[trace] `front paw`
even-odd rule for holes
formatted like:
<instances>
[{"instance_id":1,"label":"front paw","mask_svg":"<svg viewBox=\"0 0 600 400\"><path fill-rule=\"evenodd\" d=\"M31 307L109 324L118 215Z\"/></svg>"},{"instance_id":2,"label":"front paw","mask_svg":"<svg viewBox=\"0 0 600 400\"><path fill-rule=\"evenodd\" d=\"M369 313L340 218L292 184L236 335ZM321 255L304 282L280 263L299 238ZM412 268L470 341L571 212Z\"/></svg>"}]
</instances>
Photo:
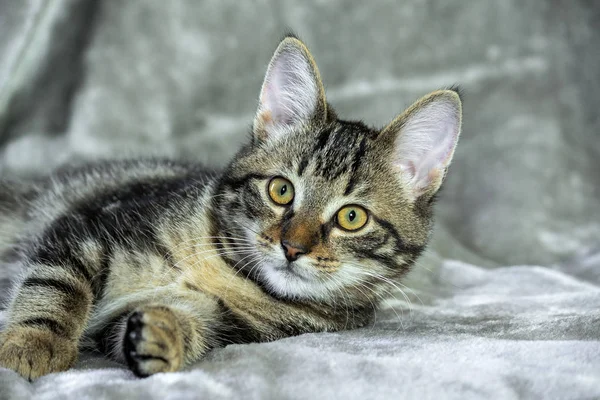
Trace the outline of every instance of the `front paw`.
<instances>
[{"instance_id":1,"label":"front paw","mask_svg":"<svg viewBox=\"0 0 600 400\"><path fill-rule=\"evenodd\" d=\"M15 328L3 333L0 345L0 366L14 370L29 380L32 380L50 373L64 371L72 367L76 362L78 350L76 343L70 340L56 335L51 332L32 328Z\"/></svg>"},{"instance_id":2,"label":"front paw","mask_svg":"<svg viewBox=\"0 0 600 400\"><path fill-rule=\"evenodd\" d=\"M173 312L164 307L147 307L133 313L128 319L123 348L125 357L130 368L137 376L144 377L161 372L170 372L179 370L183 363L183 340L181 330Z\"/></svg>"}]
</instances>

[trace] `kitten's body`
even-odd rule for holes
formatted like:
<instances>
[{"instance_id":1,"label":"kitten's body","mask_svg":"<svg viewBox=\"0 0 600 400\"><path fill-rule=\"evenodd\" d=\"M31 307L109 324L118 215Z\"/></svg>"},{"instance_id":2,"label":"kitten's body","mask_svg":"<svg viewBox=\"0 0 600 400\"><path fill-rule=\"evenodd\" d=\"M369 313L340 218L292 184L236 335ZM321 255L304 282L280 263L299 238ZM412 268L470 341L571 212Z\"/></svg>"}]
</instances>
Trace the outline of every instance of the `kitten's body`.
<instances>
[{"instance_id":1,"label":"kitten's body","mask_svg":"<svg viewBox=\"0 0 600 400\"><path fill-rule=\"evenodd\" d=\"M28 187L4 182L0 196L0 252L21 262L24 272L10 303L8 325L0 341L0 363L30 378L72 367L83 337L93 339L111 356L126 360L133 371L142 376L165 371L173 371L197 359L213 347L231 343L267 341L307 332L332 331L363 326L372 318L377 303L399 277L403 276L427 243L432 222L431 213L432 201L452 156L460 125L460 103L454 91L438 91L420 101L381 132L358 123L339 121L326 102L316 67L304 45L295 38L286 38L274 56L263 89L253 137L224 172L209 172L196 165L157 160L105 163L63 170ZM422 141L415 149L417 156L402 154L408 149L395 150L416 125L427 130L440 124L443 129L440 148ZM349 204L368 211L368 221L354 231L340 228L339 211ZM293 203L278 205L269 199L268 187L276 176L283 176L294 191ZM422 121L430 110L440 121ZM409 132L397 140L399 130ZM405 180L395 178L401 170ZM421 168L420 157L428 161Z\"/></svg>"},{"instance_id":2,"label":"kitten's body","mask_svg":"<svg viewBox=\"0 0 600 400\"><path fill-rule=\"evenodd\" d=\"M220 256L220 238L215 236L214 195L219 183L219 175L202 169L199 165L174 163L166 160L140 160L94 164L81 169L59 171L32 188L28 201L19 205L24 214L14 213L11 221L6 220L4 226L15 226L12 240L5 238L3 245L19 249L22 258L27 261L21 284L33 289L27 296L45 295L36 285L45 283L35 281L27 264L40 257L54 257L52 253L40 256L40 246L55 248L68 248L70 261L85 270L75 272L88 277L94 304L84 333L117 359L123 359L121 338L128 315L143 303L195 303L204 315L207 333L196 343L189 343L200 351L224 344L272 340L311 331L336 330L363 325L372 315L373 309L359 306L331 308L317 303L284 300L258 286ZM36 275L58 277L55 264L36 268ZM90 302L83 293L68 289L83 304ZM84 327L74 326L70 329L76 332Z\"/></svg>"}]
</instances>

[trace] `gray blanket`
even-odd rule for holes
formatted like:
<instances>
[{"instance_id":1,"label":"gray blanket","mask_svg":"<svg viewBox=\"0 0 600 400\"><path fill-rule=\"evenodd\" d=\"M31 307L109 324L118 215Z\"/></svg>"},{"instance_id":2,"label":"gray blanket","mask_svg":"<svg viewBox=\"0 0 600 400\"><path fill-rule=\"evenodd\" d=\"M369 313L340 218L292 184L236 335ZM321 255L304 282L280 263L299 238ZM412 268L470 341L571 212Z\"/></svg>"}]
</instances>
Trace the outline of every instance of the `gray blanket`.
<instances>
[{"instance_id":1,"label":"gray blanket","mask_svg":"<svg viewBox=\"0 0 600 400\"><path fill-rule=\"evenodd\" d=\"M305 335L265 344L235 345L213 351L208 357L180 373L160 374L141 381L120 365L95 354L83 354L76 369L28 383L11 371L0 369L0 399L164 398L291 398L437 398L600 398L600 112L600 6L587 1L549 2L543 0L491 2L454 0L440 1L366 2L358 0L261 2L132 0L128 1L26 0L0 2L0 175L31 177L63 163L110 157L157 154L223 165L245 138L266 64L281 35L291 27L306 41L316 57L332 104L344 118L362 118L370 124L382 125L418 97L434 89L459 83L466 91L464 131L437 210L437 229L428 252L385 304L373 326L350 332ZM0 268L0 298L15 270L4 264Z\"/></svg>"}]
</instances>

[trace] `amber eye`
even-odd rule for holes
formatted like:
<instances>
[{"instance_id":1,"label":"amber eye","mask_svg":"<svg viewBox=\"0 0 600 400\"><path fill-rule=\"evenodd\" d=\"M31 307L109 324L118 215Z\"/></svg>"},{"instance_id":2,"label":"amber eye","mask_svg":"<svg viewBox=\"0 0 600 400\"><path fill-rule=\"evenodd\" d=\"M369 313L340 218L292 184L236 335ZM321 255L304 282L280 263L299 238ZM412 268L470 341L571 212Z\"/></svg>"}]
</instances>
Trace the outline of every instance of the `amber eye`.
<instances>
[{"instance_id":1,"label":"amber eye","mask_svg":"<svg viewBox=\"0 0 600 400\"><path fill-rule=\"evenodd\" d=\"M368 213L363 207L355 205L349 205L341 208L338 212L336 216L336 221L339 226L343 229L349 231L355 231L364 227L368 220Z\"/></svg>"},{"instance_id":2,"label":"amber eye","mask_svg":"<svg viewBox=\"0 0 600 400\"><path fill-rule=\"evenodd\" d=\"M269 182L268 187L268 192L270 197L276 204L281 205L288 205L293 201L294 197L294 188L291 182L284 178L280 177L275 177Z\"/></svg>"}]
</instances>

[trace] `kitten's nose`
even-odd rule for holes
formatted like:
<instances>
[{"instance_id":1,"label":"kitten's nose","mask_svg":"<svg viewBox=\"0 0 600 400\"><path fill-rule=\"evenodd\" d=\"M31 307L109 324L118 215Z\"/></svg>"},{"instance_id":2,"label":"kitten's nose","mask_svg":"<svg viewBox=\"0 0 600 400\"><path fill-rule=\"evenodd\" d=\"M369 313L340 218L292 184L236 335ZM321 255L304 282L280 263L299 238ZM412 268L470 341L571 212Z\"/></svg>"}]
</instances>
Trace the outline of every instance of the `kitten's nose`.
<instances>
[{"instance_id":1,"label":"kitten's nose","mask_svg":"<svg viewBox=\"0 0 600 400\"><path fill-rule=\"evenodd\" d=\"M291 243L286 240L282 240L281 243L282 248L283 248L286 259L290 262L295 261L302 255L307 253L307 249L299 244Z\"/></svg>"}]
</instances>

